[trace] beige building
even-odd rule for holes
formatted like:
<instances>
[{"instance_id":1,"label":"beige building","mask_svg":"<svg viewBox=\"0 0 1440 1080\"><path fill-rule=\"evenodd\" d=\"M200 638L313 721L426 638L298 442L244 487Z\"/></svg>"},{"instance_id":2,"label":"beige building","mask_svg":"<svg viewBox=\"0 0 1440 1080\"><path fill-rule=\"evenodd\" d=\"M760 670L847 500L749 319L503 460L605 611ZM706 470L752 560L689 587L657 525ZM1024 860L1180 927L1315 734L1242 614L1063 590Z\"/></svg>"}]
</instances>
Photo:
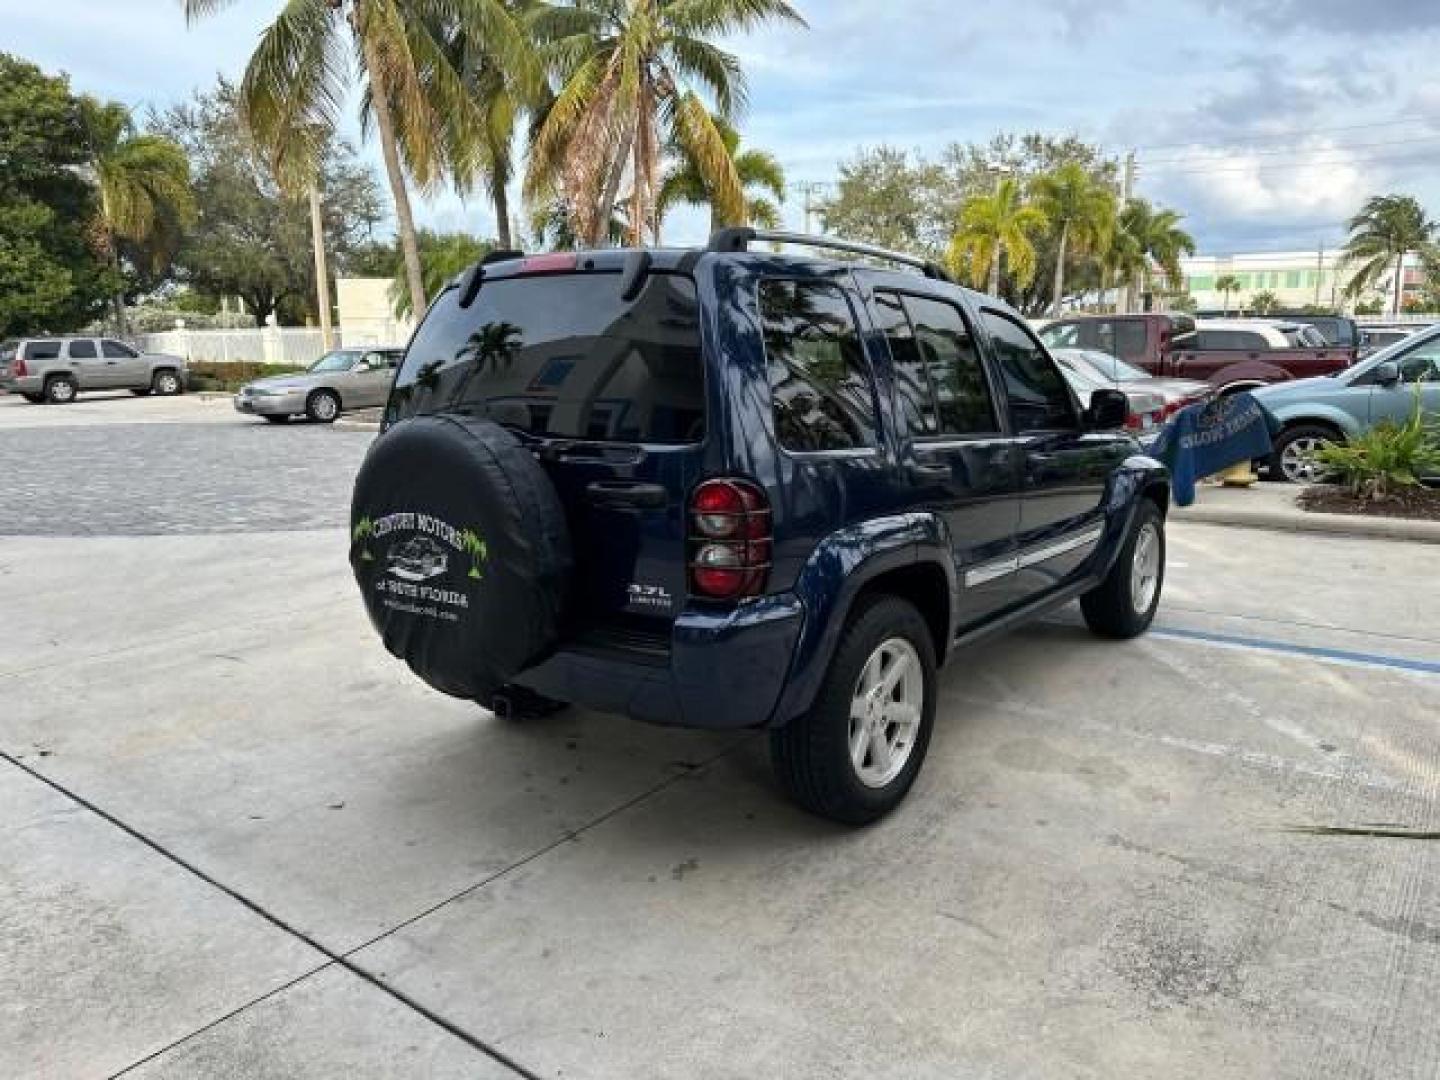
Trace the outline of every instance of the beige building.
<instances>
[{"instance_id":1,"label":"beige building","mask_svg":"<svg viewBox=\"0 0 1440 1080\"><path fill-rule=\"evenodd\" d=\"M1240 288L1229 295L1228 308L1232 311L1244 310L1255 294L1268 291L1277 296L1281 309L1298 309L1310 304L1353 311L1355 304L1343 295L1351 273L1340 266L1340 251L1283 252L1189 257L1180 260L1186 289L1195 300L1200 311L1220 311L1227 307L1226 297L1214 286L1221 277L1229 275L1239 279ZM1379 302L1387 313L1392 305L1394 273L1393 266L1360 300ZM1404 267L1406 294L1418 291L1421 279L1419 256L1409 256Z\"/></svg>"},{"instance_id":2,"label":"beige building","mask_svg":"<svg viewBox=\"0 0 1440 1080\"><path fill-rule=\"evenodd\" d=\"M390 291L392 281L387 278L339 278L336 282L336 300L340 341L346 346L381 345L406 345L414 328L414 321L396 318Z\"/></svg>"}]
</instances>

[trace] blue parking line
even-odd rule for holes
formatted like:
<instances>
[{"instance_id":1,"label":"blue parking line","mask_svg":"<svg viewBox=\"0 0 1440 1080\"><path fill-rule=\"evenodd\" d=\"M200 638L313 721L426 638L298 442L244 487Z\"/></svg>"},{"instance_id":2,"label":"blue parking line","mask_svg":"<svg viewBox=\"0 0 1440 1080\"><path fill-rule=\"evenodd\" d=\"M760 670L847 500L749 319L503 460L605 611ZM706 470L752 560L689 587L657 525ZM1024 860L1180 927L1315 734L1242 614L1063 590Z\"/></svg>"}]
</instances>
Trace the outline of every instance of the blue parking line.
<instances>
[{"instance_id":1,"label":"blue parking line","mask_svg":"<svg viewBox=\"0 0 1440 1080\"><path fill-rule=\"evenodd\" d=\"M1174 628L1152 628L1150 633L1156 636L1198 641L1235 647L1302 656L1322 660L1373 667L1387 668L1429 675L1440 675L1440 662L1436 662L1312 646L1267 639Z\"/></svg>"}]
</instances>

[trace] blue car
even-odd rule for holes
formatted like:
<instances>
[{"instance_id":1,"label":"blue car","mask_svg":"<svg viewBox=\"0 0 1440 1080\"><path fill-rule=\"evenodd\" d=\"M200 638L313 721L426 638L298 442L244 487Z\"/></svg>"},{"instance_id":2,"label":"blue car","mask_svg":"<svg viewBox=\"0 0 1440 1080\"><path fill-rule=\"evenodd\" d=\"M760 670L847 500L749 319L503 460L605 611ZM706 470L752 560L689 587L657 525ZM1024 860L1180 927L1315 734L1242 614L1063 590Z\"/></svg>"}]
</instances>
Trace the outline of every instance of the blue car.
<instances>
[{"instance_id":1,"label":"blue car","mask_svg":"<svg viewBox=\"0 0 1440 1080\"><path fill-rule=\"evenodd\" d=\"M1313 483L1323 473L1314 455L1323 444L1347 441L1385 420L1402 423L1412 415L1418 394L1422 411L1430 418L1440 421L1440 326L1405 338L1374 354L1357 365L1334 375L1291 381L1260 388L1252 392L1280 426L1269 465L1270 478L1299 483Z\"/></svg>"},{"instance_id":2,"label":"blue car","mask_svg":"<svg viewBox=\"0 0 1440 1080\"><path fill-rule=\"evenodd\" d=\"M518 718L569 702L657 723L713 729L767 729L779 781L804 808L844 823L868 823L894 807L912 786L933 733L939 665L962 648L1076 600L1097 634L1128 639L1147 630L1162 596L1169 475L1125 430L1126 396L1104 388L1083 409L1044 346L1005 303L952 284L939 269L912 257L826 238L738 229L718 232L705 249L490 255L441 292L410 344L390 394L385 420L354 485L351 564L371 619L386 647L432 687ZM800 255L750 249L756 241L807 247ZM424 538L424 574L417 572L415 538Z\"/></svg>"}]
</instances>

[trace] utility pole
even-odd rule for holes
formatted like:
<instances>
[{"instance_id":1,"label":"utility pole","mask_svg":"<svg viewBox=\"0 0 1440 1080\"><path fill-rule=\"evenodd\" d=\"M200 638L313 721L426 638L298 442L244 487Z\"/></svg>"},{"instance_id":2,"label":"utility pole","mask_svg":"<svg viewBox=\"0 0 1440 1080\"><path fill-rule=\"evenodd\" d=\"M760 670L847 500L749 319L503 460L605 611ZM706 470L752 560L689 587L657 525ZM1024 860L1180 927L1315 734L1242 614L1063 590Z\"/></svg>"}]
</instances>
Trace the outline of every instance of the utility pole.
<instances>
[{"instance_id":1,"label":"utility pole","mask_svg":"<svg viewBox=\"0 0 1440 1080\"><path fill-rule=\"evenodd\" d=\"M1122 187L1121 210L1128 206L1133 196L1136 174L1136 152L1133 148L1126 154L1123 176ZM1135 279L1136 275L1132 274L1124 289L1122 313L1128 314L1134 305Z\"/></svg>"},{"instance_id":2,"label":"utility pole","mask_svg":"<svg viewBox=\"0 0 1440 1080\"><path fill-rule=\"evenodd\" d=\"M1317 259L1317 268L1314 305L1318 309L1320 306L1322 283L1324 275L1324 260L1325 250L1323 238L1319 244Z\"/></svg>"}]
</instances>

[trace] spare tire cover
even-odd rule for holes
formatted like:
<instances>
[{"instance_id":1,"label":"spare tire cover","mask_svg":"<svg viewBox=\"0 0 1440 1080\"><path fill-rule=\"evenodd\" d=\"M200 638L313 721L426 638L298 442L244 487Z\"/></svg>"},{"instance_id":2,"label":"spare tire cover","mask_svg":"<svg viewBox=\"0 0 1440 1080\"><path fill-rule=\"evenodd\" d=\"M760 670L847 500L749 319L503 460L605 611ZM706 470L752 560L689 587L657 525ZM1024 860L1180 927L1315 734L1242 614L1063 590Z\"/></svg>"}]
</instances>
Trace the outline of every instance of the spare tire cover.
<instances>
[{"instance_id":1,"label":"spare tire cover","mask_svg":"<svg viewBox=\"0 0 1440 1080\"><path fill-rule=\"evenodd\" d=\"M515 674L543 657L554 646L568 586L571 558L564 511L543 468L512 434L488 421L442 414L405 420L375 440L357 476L352 503L351 564L371 620L389 650L431 686L449 695L484 701Z\"/></svg>"}]
</instances>

